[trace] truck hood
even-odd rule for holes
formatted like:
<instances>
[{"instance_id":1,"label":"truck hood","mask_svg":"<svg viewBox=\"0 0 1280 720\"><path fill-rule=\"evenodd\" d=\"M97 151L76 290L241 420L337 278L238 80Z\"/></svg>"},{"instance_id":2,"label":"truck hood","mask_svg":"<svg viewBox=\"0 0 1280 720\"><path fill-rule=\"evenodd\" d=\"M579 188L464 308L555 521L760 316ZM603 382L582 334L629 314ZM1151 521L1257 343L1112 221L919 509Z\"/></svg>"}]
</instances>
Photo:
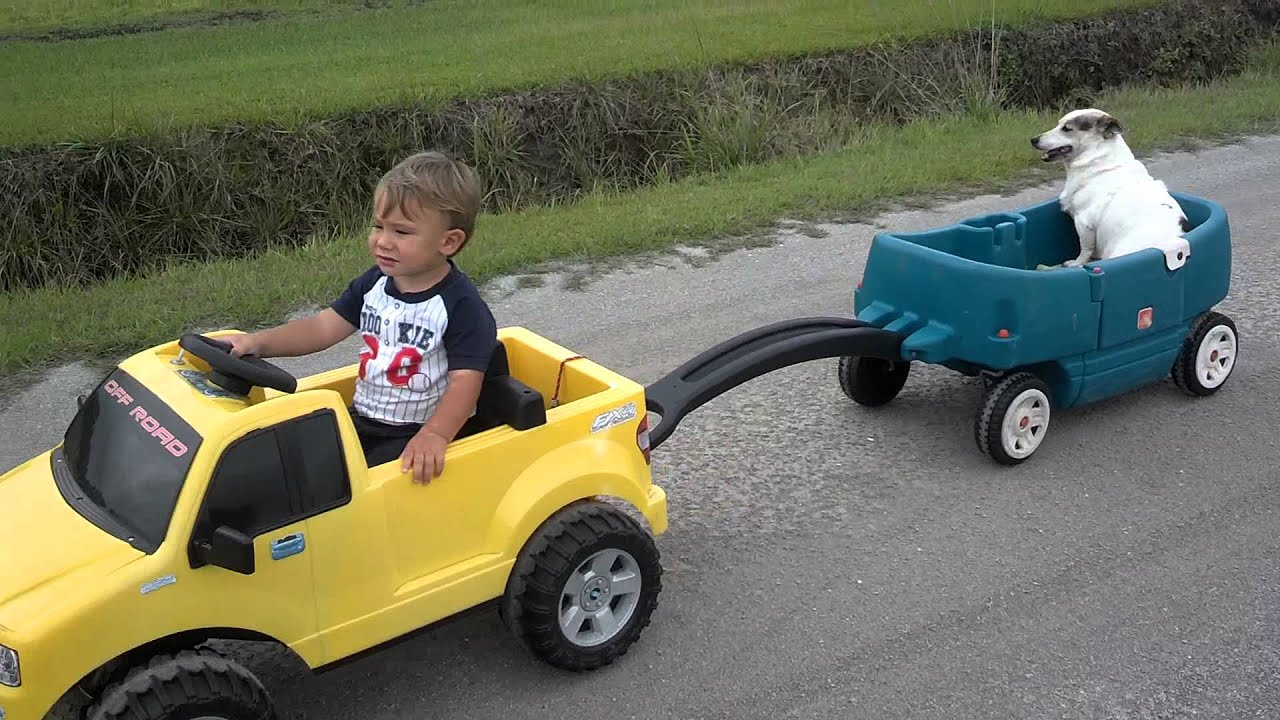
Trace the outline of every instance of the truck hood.
<instances>
[{"instance_id":1,"label":"truck hood","mask_svg":"<svg viewBox=\"0 0 1280 720\"><path fill-rule=\"evenodd\" d=\"M92 587L91 583L143 554L124 541L114 538L77 513L64 499L55 483L50 464L50 453L45 453L0 477L0 625L21 626L23 617L58 602L73 601L76 595Z\"/></svg>"}]
</instances>

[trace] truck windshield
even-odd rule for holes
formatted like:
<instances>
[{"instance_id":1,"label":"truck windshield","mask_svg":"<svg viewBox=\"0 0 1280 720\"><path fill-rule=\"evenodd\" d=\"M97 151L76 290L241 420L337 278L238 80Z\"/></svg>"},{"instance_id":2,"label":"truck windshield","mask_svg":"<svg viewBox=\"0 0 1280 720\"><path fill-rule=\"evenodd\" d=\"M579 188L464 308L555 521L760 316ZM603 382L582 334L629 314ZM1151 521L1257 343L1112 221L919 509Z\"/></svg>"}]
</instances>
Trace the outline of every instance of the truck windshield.
<instances>
[{"instance_id":1,"label":"truck windshield","mask_svg":"<svg viewBox=\"0 0 1280 720\"><path fill-rule=\"evenodd\" d=\"M64 489L64 494L85 517L123 539L152 550L163 541L178 496L201 439L194 429L141 383L120 369L114 371L85 399L64 436L63 451L65 470L73 487Z\"/></svg>"}]
</instances>

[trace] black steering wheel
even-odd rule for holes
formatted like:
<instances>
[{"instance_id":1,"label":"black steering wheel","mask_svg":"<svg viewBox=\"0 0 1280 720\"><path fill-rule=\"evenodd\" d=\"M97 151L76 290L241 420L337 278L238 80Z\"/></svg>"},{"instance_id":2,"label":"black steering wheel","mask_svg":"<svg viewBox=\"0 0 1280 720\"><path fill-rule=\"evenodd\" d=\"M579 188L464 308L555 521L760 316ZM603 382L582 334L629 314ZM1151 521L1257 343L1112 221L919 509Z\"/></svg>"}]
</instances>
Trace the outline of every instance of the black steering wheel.
<instances>
[{"instance_id":1,"label":"black steering wheel","mask_svg":"<svg viewBox=\"0 0 1280 720\"><path fill-rule=\"evenodd\" d=\"M286 371L255 356L235 356L231 354L231 344L195 333L186 333L179 339L179 346L209 364L211 368L210 381L230 392L245 396L255 386L270 388L289 393L295 392L297 385L297 379Z\"/></svg>"}]
</instances>

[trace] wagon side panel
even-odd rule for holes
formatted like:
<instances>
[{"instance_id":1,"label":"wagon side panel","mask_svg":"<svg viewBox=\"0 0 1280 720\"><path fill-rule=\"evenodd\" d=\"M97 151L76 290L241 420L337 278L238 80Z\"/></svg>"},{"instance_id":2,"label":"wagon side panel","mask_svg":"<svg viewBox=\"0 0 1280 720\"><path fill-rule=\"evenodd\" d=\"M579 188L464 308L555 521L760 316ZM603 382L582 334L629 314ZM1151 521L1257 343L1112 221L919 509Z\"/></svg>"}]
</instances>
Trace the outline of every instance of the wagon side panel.
<instances>
[{"instance_id":1,"label":"wagon side panel","mask_svg":"<svg viewBox=\"0 0 1280 720\"><path fill-rule=\"evenodd\" d=\"M1188 275L1185 286L1184 319L1189 323L1196 317L1224 300L1229 291L1232 266L1232 246L1229 220L1223 207L1210 201L1178 193L1172 193L1194 227L1186 236L1191 246L1189 261L1184 267Z\"/></svg>"},{"instance_id":2,"label":"wagon side panel","mask_svg":"<svg viewBox=\"0 0 1280 720\"><path fill-rule=\"evenodd\" d=\"M1166 377L1195 318L1224 299L1229 288L1231 264L1230 234L1225 211L1213 202L1174 193L1193 227L1186 235L1192 250L1184 266L1170 271L1161 252L1153 249L1089 264L1088 269L1102 286L1103 306L1099 349L1085 357L1086 382L1078 402L1094 402Z\"/></svg>"},{"instance_id":3,"label":"wagon side panel","mask_svg":"<svg viewBox=\"0 0 1280 720\"><path fill-rule=\"evenodd\" d=\"M1186 318L1186 300L1190 263L1176 270L1167 270L1163 253L1153 248L1135 253L1090 264L1088 271L1100 270L1104 288L1099 348L1104 350L1147 338L1184 325Z\"/></svg>"},{"instance_id":4,"label":"wagon side panel","mask_svg":"<svg viewBox=\"0 0 1280 720\"><path fill-rule=\"evenodd\" d=\"M973 245L992 242L993 230L955 224L929 233L949 236L913 242L884 232L874 238L860 287L855 293L855 312L861 320L909 335L903 344L904 358L939 364L962 364L1002 370L1081 354L1097 347L1099 307L1093 300L1092 284L1085 273L1042 273L987 264L961 257L960 253L976 255ZM934 249L928 245L956 250L954 254Z\"/></svg>"}]
</instances>

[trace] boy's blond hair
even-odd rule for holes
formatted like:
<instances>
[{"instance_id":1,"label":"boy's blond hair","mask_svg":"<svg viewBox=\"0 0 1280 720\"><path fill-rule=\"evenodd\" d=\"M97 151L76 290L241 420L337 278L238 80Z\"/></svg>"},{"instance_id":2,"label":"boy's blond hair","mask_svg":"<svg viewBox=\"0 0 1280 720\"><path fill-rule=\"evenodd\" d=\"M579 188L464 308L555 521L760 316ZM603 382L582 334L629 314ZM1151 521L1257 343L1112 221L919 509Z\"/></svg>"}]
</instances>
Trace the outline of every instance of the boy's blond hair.
<instances>
[{"instance_id":1,"label":"boy's blond hair","mask_svg":"<svg viewBox=\"0 0 1280 720\"><path fill-rule=\"evenodd\" d=\"M407 217L413 217L415 209L430 209L444 213L449 219L449 229L462 229L466 235L459 248L459 252L472 237L481 201L482 189L478 175L468 165L436 151L423 151L407 157L382 176L374 192L374 213L380 204L391 204Z\"/></svg>"}]
</instances>

